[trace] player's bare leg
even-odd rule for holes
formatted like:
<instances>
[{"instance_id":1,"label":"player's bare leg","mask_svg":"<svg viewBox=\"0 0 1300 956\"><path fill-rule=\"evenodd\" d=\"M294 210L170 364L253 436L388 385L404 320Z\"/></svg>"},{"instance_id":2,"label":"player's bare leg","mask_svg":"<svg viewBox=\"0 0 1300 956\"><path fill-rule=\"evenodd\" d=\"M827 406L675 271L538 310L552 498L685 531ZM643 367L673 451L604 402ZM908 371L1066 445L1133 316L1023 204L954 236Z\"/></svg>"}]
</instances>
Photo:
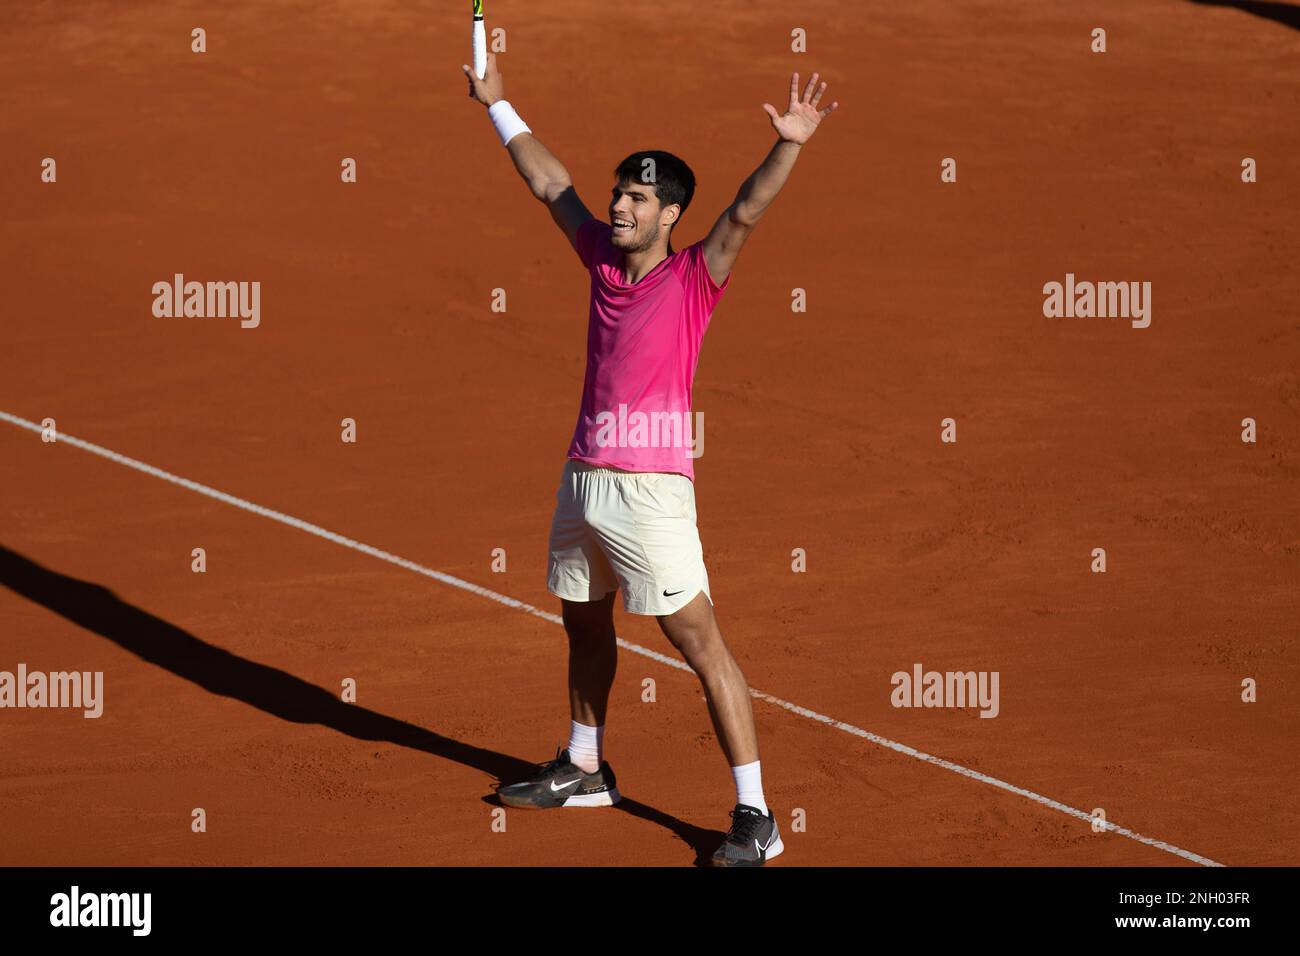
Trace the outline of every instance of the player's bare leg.
<instances>
[{"instance_id":1,"label":"player's bare leg","mask_svg":"<svg viewBox=\"0 0 1300 956\"><path fill-rule=\"evenodd\" d=\"M731 812L732 824L729 834L711 858L715 866L759 866L781 854L784 849L775 817L763 798L760 767L750 692L745 677L726 644L716 621L710 599L702 592L675 614L658 617L661 629L698 675L705 692L710 714L722 748L731 766L737 789L737 807Z\"/></svg>"},{"instance_id":2,"label":"player's bare leg","mask_svg":"<svg viewBox=\"0 0 1300 956\"><path fill-rule=\"evenodd\" d=\"M588 726L604 726L608 699L615 675L617 660L617 646L613 618L614 601L618 592L612 592L600 600L589 602L562 601L562 615L569 642L569 689L572 720Z\"/></svg>"},{"instance_id":3,"label":"player's bare leg","mask_svg":"<svg viewBox=\"0 0 1300 956\"><path fill-rule=\"evenodd\" d=\"M614 774L608 763L600 759L600 744L609 696L616 670L617 646L613 622L613 605L617 592L612 592L600 600L589 602L562 601L562 615L569 642L569 672L571 719L572 726L569 748L558 752L553 760L540 765L530 779L497 788L498 797L508 806L535 809L563 807L599 807L612 805L620 800Z\"/></svg>"},{"instance_id":4,"label":"player's bare leg","mask_svg":"<svg viewBox=\"0 0 1300 956\"><path fill-rule=\"evenodd\" d=\"M701 591L690 603L673 614L657 618L661 629L698 675L705 693L710 715L724 753L732 767L749 764L759 759L750 693L745 677L730 651L717 624L712 605L708 597Z\"/></svg>"}]
</instances>

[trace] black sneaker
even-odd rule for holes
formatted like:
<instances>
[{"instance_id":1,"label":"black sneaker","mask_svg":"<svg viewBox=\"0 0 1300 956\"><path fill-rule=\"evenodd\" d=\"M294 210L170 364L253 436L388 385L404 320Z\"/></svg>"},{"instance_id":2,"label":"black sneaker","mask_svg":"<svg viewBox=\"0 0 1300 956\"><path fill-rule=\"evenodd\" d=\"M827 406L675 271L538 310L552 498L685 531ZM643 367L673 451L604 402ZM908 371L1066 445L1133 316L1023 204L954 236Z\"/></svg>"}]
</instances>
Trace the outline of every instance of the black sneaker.
<instances>
[{"instance_id":1,"label":"black sneaker","mask_svg":"<svg viewBox=\"0 0 1300 956\"><path fill-rule=\"evenodd\" d=\"M737 804L734 810L730 812L732 823L728 836L712 857L712 865L717 866L759 866L781 854L784 848L771 810L765 815L755 808L745 804Z\"/></svg>"},{"instance_id":2,"label":"black sneaker","mask_svg":"<svg viewBox=\"0 0 1300 956\"><path fill-rule=\"evenodd\" d=\"M587 773L570 761L568 751L557 749L556 759L538 766L536 773L530 780L498 787L497 794L503 803L511 807L534 809L565 807L588 807L609 806L620 801L614 774L607 762L602 762L596 773Z\"/></svg>"}]
</instances>

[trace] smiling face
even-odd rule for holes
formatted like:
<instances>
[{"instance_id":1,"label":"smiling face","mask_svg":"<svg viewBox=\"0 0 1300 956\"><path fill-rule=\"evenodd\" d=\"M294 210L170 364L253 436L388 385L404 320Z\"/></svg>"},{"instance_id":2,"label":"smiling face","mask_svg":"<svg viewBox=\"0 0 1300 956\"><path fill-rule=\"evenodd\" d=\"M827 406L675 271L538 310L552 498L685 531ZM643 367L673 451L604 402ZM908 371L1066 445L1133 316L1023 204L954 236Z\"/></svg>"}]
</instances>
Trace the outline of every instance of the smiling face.
<instances>
[{"instance_id":1,"label":"smiling face","mask_svg":"<svg viewBox=\"0 0 1300 956\"><path fill-rule=\"evenodd\" d=\"M624 180L612 188L609 210L610 223L613 228L610 244L625 252L639 252L647 250L666 238L667 231L680 215L680 206L675 203L662 207L653 185Z\"/></svg>"}]
</instances>

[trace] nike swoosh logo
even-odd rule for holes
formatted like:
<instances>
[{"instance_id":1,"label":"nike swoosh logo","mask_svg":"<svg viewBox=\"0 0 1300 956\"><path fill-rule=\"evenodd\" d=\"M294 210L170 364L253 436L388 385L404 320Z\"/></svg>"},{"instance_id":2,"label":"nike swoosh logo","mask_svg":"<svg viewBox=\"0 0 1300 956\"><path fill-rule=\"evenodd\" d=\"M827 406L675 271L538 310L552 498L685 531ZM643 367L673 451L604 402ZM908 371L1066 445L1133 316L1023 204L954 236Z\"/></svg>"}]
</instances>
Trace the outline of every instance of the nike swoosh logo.
<instances>
[{"instance_id":1,"label":"nike swoosh logo","mask_svg":"<svg viewBox=\"0 0 1300 956\"><path fill-rule=\"evenodd\" d=\"M663 591L663 596L667 597L671 597L683 593L684 589L673 592Z\"/></svg>"},{"instance_id":2,"label":"nike swoosh logo","mask_svg":"<svg viewBox=\"0 0 1300 956\"><path fill-rule=\"evenodd\" d=\"M755 845L761 855L766 853L766 851L771 845L776 835L775 830L769 838L767 845L760 845L756 838L755 840Z\"/></svg>"},{"instance_id":3,"label":"nike swoosh logo","mask_svg":"<svg viewBox=\"0 0 1300 956\"><path fill-rule=\"evenodd\" d=\"M577 778L562 785L557 786L555 781L551 782L550 787L553 792L557 792L579 783L581 778Z\"/></svg>"}]
</instances>

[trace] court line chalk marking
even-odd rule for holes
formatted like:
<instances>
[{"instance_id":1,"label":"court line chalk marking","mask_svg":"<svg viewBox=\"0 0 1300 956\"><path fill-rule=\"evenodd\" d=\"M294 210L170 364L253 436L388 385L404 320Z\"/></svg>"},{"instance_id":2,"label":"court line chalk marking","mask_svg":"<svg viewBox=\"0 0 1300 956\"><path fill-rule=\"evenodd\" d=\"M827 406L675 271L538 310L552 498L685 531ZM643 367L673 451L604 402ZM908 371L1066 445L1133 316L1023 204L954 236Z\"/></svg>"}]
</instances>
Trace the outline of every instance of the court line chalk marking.
<instances>
[{"instance_id":1,"label":"court line chalk marking","mask_svg":"<svg viewBox=\"0 0 1300 956\"><path fill-rule=\"evenodd\" d=\"M66 444L235 507L281 523L329 541L562 626L563 622L560 616L451 575L440 572L278 511L273 510L168 472L84 440L59 432L55 444ZM1090 824L1093 818L1087 813L1048 797L878 735L763 692L751 689L752 697L921 761L1017 795ZM1111 832L1204 866L1219 867L1224 865L1203 856L1106 821L1103 827ZM618 646L668 666L694 673L686 663L618 637ZM39 434L43 432L42 425L0 410L0 420Z\"/></svg>"}]
</instances>

